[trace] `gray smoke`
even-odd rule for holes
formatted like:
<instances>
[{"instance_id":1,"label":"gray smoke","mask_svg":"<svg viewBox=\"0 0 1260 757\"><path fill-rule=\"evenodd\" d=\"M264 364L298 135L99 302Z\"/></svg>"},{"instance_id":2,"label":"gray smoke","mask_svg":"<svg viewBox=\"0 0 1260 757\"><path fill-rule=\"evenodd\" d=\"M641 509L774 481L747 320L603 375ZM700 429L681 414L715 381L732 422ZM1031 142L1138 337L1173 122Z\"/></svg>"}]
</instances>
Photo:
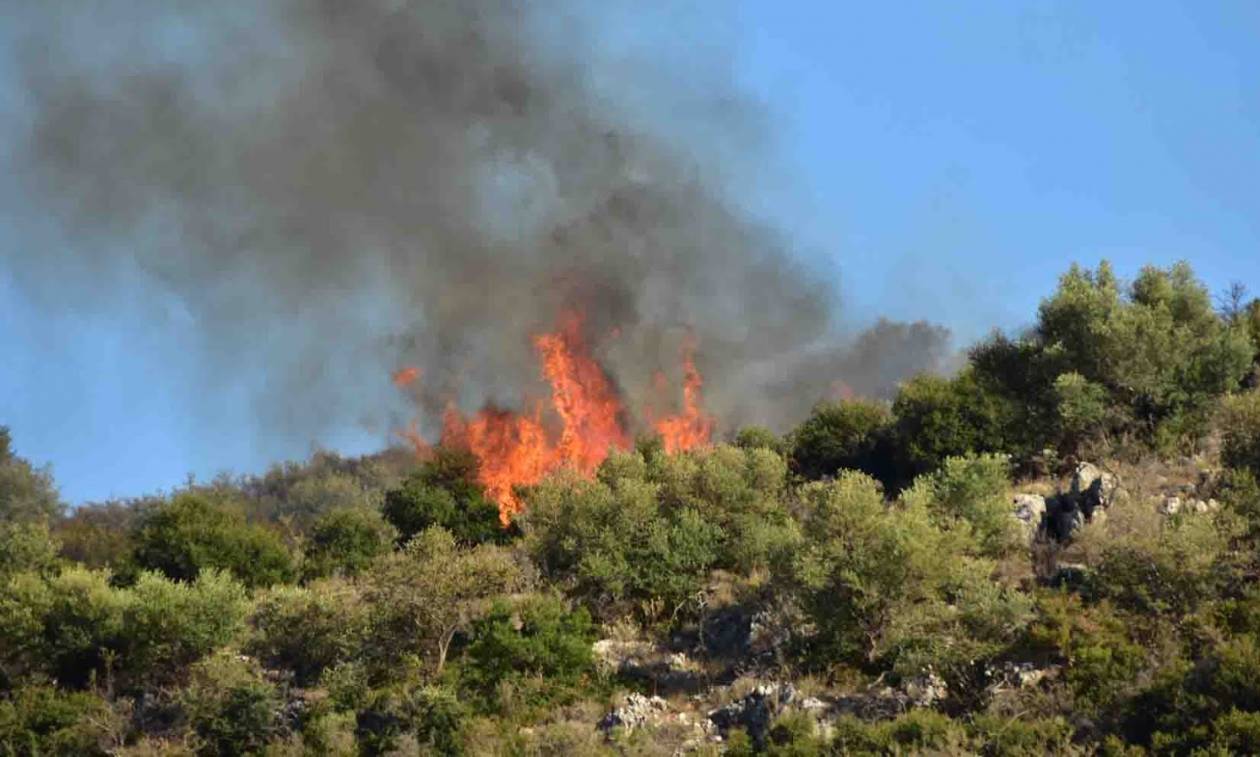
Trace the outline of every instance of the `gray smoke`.
<instances>
[{"instance_id":1,"label":"gray smoke","mask_svg":"<svg viewBox=\"0 0 1260 757\"><path fill-rule=\"evenodd\" d=\"M841 383L865 394L883 395L902 377L938 365L948 336L935 326L883 323L862 335L845 335L835 287L794 256L789 237L746 213L739 184L758 175L760 115L726 81L704 94L661 89L661 103L689 102L715 132L711 140L662 116L630 116L613 81L593 75L591 31L571 5L507 0L291 0L175 4L137 1L95 4L30 3L11 9L24 117L5 120L9 168L44 223L3 260L21 289L51 307L152 307L156 316L192 322L197 339L185 349L199 361L205 391L244 374L263 429L315 437L325 424L353 419L390 426L389 369L411 363L424 370L419 399L430 411L453 395L467 408L489 401L515 406L541 387L528 335L549 327L566 308L585 311L587 336L636 409L658 369L677 379L680 343L694 334L709 407L727 428L751 421L785 427Z\"/></svg>"}]
</instances>

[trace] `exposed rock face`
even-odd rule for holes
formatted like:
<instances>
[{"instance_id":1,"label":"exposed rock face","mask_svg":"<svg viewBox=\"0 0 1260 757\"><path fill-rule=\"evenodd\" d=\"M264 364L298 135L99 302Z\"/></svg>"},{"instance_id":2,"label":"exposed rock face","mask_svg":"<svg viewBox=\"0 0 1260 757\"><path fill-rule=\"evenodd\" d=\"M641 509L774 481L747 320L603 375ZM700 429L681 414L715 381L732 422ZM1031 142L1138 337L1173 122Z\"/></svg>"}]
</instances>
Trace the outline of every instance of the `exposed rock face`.
<instances>
[{"instance_id":1,"label":"exposed rock face","mask_svg":"<svg viewBox=\"0 0 1260 757\"><path fill-rule=\"evenodd\" d=\"M1112 474L1104 471L1091 463L1083 462L1076 466L1071 482L1070 493L1078 502L1088 516L1095 508L1107 508L1114 499L1118 486L1118 479Z\"/></svg>"},{"instance_id":2,"label":"exposed rock face","mask_svg":"<svg viewBox=\"0 0 1260 757\"><path fill-rule=\"evenodd\" d=\"M1046 501L1044 497L1034 494L1017 493L1013 497L1012 505L1014 517L1018 520L1025 534L1031 536L1040 528L1046 511Z\"/></svg>"},{"instance_id":3,"label":"exposed rock face","mask_svg":"<svg viewBox=\"0 0 1260 757\"><path fill-rule=\"evenodd\" d=\"M764 740L770 724L777 715L800 698L794 686L789 683L770 683L759 685L751 692L741 699L730 703L709 713L709 720L723 733L737 727L745 729L750 737L759 749L764 745Z\"/></svg>"},{"instance_id":4,"label":"exposed rock face","mask_svg":"<svg viewBox=\"0 0 1260 757\"><path fill-rule=\"evenodd\" d=\"M628 730L632 730L656 724L664 719L669 711L668 703L659 696L647 696L636 693L632 693L627 696L623 705L606 714L599 724L599 728L605 731L609 731L617 727L622 727Z\"/></svg>"},{"instance_id":5,"label":"exposed rock face","mask_svg":"<svg viewBox=\"0 0 1260 757\"><path fill-rule=\"evenodd\" d=\"M926 673L906 680L901 687L911 705L917 707L930 707L946 699L949 694L948 685L942 678L930 669Z\"/></svg>"},{"instance_id":6,"label":"exposed rock face","mask_svg":"<svg viewBox=\"0 0 1260 757\"><path fill-rule=\"evenodd\" d=\"M1104 515L1105 509L1113 503L1120 492L1118 478L1089 462L1081 462L1074 471L1068 490L1045 500L1045 514L1042 521L1042 526L1047 534L1058 540L1066 540L1076 530L1087 522Z\"/></svg>"}]
</instances>

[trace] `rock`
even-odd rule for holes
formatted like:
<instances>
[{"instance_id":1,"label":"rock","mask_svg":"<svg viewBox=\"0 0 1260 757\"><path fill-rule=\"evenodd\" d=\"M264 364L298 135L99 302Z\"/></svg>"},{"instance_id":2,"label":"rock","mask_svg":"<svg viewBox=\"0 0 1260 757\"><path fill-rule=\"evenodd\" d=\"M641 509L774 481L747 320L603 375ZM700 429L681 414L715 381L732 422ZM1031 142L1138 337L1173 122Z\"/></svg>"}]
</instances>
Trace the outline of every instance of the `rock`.
<instances>
[{"instance_id":1,"label":"rock","mask_svg":"<svg viewBox=\"0 0 1260 757\"><path fill-rule=\"evenodd\" d=\"M1183 503L1181 497L1177 496L1167 496L1163 501L1160 507L1160 512L1165 515L1171 516L1177 514L1182 509Z\"/></svg>"},{"instance_id":2,"label":"rock","mask_svg":"<svg viewBox=\"0 0 1260 757\"><path fill-rule=\"evenodd\" d=\"M630 672L646 665L656 652L655 647L649 642L637 640L625 641L606 639L594 642L592 651L596 667L606 672Z\"/></svg>"},{"instance_id":3,"label":"rock","mask_svg":"<svg viewBox=\"0 0 1260 757\"><path fill-rule=\"evenodd\" d=\"M600 730L609 731L618 726L631 730L654 724L664 718L668 712L668 703L659 696L647 696L636 693L632 693L627 696L624 704L605 715L599 723Z\"/></svg>"},{"instance_id":4,"label":"rock","mask_svg":"<svg viewBox=\"0 0 1260 757\"><path fill-rule=\"evenodd\" d=\"M1118 484L1117 477L1088 462L1083 462L1077 465L1071 480L1070 493L1077 501L1087 516L1097 507L1107 508L1113 501Z\"/></svg>"},{"instance_id":5,"label":"rock","mask_svg":"<svg viewBox=\"0 0 1260 757\"><path fill-rule=\"evenodd\" d=\"M759 685L751 692L742 698L710 712L707 718L724 734L732 728L744 728L759 750L764 744L764 740L770 724L781 711L800 697L792 684L769 683Z\"/></svg>"},{"instance_id":6,"label":"rock","mask_svg":"<svg viewBox=\"0 0 1260 757\"><path fill-rule=\"evenodd\" d=\"M939 676L929 669L926 673L906 680L900 687L912 705L918 707L929 707L947 698L949 693L947 683Z\"/></svg>"},{"instance_id":7,"label":"rock","mask_svg":"<svg viewBox=\"0 0 1260 757\"><path fill-rule=\"evenodd\" d=\"M1014 495L1012 503L1014 516L1028 533L1034 532L1040 527L1046 511L1046 501L1044 497L1034 494L1019 493Z\"/></svg>"},{"instance_id":8,"label":"rock","mask_svg":"<svg viewBox=\"0 0 1260 757\"><path fill-rule=\"evenodd\" d=\"M1069 494L1061 494L1046 501L1047 510L1044 519L1045 527L1049 534L1060 541L1067 540L1071 534L1083 525L1086 519L1086 514L1079 505L1077 498Z\"/></svg>"}]
</instances>

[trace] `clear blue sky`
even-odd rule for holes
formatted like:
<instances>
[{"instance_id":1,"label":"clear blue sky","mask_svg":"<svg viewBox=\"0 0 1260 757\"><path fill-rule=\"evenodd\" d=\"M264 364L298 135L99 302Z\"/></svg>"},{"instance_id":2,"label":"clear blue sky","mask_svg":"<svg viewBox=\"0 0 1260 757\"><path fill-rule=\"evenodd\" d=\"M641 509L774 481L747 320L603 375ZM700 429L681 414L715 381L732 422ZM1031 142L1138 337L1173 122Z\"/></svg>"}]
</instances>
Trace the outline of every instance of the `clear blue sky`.
<instances>
[{"instance_id":1,"label":"clear blue sky","mask_svg":"<svg viewBox=\"0 0 1260 757\"><path fill-rule=\"evenodd\" d=\"M777 162L766 170L756 209L790 228L806 254L840 276L851 317L926 318L950 325L963 343L994 327L1024 326L1067 263L1111 259L1126 276L1143 264L1189 260L1214 290L1237 278L1260 291L1260 4L1253 0L1113 2L922 1L897 3L739 0L733 12L659 10L641 17L636 9L608 19L606 44L645 54L660 46L662 66L697 64L713 46L712 64L761 102ZM124 312L89 317L41 310L6 274L5 257L37 254L0 227L0 422L12 426L19 451L41 464L50 462L68 501L136 494L177 484L190 471L204 477L224 469L257 470L273 459L304 456L314 442L360 452L380 441L351 432L316 440L259 438L231 432L237 419L231 386L224 391L222 415L193 418L182 412L181 385L194 364L169 359L187 346L196 326L172 321L156 328ZM0 115L21 117L21 99L0 57ZM0 201L14 202L13 187L0 178ZM650 87L637 96L643 108L655 108Z\"/></svg>"}]
</instances>

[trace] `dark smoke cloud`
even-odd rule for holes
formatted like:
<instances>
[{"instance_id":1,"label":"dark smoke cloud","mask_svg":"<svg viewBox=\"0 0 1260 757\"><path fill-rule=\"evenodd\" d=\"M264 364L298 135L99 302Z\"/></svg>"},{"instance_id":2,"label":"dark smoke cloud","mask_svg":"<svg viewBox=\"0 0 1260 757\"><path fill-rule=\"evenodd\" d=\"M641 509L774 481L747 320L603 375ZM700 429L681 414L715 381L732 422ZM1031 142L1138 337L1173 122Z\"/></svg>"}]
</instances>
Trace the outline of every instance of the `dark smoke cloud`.
<instances>
[{"instance_id":1,"label":"dark smoke cloud","mask_svg":"<svg viewBox=\"0 0 1260 757\"><path fill-rule=\"evenodd\" d=\"M511 405L539 387L529 336L572 306L586 311L591 340L635 405L656 369L676 370L681 339L695 334L710 407L728 427L752 421L784 427L841 382L864 394L883 395L904 376L940 364L948 334L930 326L882 323L858 337L844 335L835 288L795 256L788 236L749 218L736 183L758 175L760 116L725 81L696 101L722 132L708 145L666 119L630 118L609 81L592 82L589 29L571 6L501 0L219 2L200 6L136 1L74 7L39 2L14 13L24 116L7 120L11 167L43 222L5 262L21 289L51 307L151 307L196 326L187 351L202 361L205 392L226 380L248 382L264 431L316 436L324 425L351 417L388 429L388 369L410 362L423 367L424 402L433 407L453 394L468 408L489 400ZM662 103L688 100L686 92L662 92Z\"/></svg>"}]
</instances>

